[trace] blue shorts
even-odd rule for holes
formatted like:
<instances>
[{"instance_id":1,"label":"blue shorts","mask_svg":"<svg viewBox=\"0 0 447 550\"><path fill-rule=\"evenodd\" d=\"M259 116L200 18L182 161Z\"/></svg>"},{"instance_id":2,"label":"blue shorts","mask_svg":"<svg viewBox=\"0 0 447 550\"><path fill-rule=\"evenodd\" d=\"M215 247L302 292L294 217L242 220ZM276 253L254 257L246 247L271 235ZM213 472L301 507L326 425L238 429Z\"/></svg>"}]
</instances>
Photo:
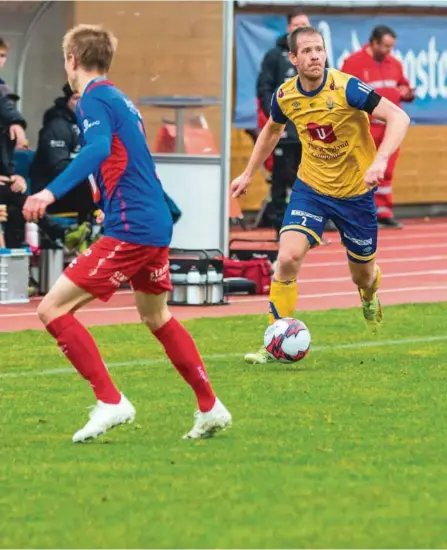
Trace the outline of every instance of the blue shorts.
<instances>
[{"instance_id":1,"label":"blue shorts","mask_svg":"<svg viewBox=\"0 0 447 550\"><path fill-rule=\"evenodd\" d=\"M281 234L287 231L297 231L306 235L312 247L319 244L327 221L331 219L339 231L342 242L347 250L348 257L352 262L366 263L374 259L377 247L378 223L373 191L352 198L342 199L320 194L297 178L292 192L287 210L284 217Z\"/></svg>"}]
</instances>

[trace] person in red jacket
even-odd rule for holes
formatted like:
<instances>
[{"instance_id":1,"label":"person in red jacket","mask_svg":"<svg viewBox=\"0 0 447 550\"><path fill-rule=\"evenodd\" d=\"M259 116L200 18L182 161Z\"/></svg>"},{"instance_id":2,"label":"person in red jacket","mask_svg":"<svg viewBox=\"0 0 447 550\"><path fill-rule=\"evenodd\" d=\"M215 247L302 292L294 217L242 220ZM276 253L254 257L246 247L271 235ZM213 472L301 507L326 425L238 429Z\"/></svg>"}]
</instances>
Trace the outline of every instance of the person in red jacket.
<instances>
[{"instance_id":1,"label":"person in red jacket","mask_svg":"<svg viewBox=\"0 0 447 550\"><path fill-rule=\"evenodd\" d=\"M396 42L396 34L391 28L381 25L374 28L371 34L369 42L360 50L354 53L346 59L342 67L341 71L356 77L368 84L380 95L400 106L402 102L412 102L415 98L414 92L411 88L409 82L405 76L401 62L390 54ZM399 229L403 226L393 217L392 184L393 175L399 153L398 149L390 158L384 179L379 183L375 196L378 218L381 226ZM371 119L371 133L377 148L382 141L385 131L385 125L380 121Z\"/></svg>"}]
</instances>

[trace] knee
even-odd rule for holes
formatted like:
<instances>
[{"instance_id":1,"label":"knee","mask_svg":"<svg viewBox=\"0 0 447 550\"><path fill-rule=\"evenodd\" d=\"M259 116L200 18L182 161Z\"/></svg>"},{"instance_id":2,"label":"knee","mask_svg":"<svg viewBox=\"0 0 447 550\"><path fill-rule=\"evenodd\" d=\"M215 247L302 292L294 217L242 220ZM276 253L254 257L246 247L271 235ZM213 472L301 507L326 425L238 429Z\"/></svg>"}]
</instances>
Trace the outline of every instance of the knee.
<instances>
[{"instance_id":1,"label":"knee","mask_svg":"<svg viewBox=\"0 0 447 550\"><path fill-rule=\"evenodd\" d=\"M361 270L355 271L351 273L353 283L360 288L370 288L374 285L376 275L374 269L363 269Z\"/></svg>"},{"instance_id":2,"label":"knee","mask_svg":"<svg viewBox=\"0 0 447 550\"><path fill-rule=\"evenodd\" d=\"M42 301L39 305L37 309L37 313L38 317L42 323L46 326L59 316L67 312L58 308L50 292Z\"/></svg>"},{"instance_id":3,"label":"knee","mask_svg":"<svg viewBox=\"0 0 447 550\"><path fill-rule=\"evenodd\" d=\"M286 249L284 250L280 250L277 261L277 270L279 275L283 274L289 276L296 276L296 275L303 260L303 256L299 251L291 249Z\"/></svg>"},{"instance_id":4,"label":"knee","mask_svg":"<svg viewBox=\"0 0 447 550\"><path fill-rule=\"evenodd\" d=\"M52 308L48 300L44 298L37 308L37 313L38 317L40 320L45 326L49 324L54 318L52 315Z\"/></svg>"},{"instance_id":5,"label":"knee","mask_svg":"<svg viewBox=\"0 0 447 550\"><path fill-rule=\"evenodd\" d=\"M159 329L169 321L171 317L170 311L166 308L161 310L144 312L140 316L141 321L153 332Z\"/></svg>"}]
</instances>

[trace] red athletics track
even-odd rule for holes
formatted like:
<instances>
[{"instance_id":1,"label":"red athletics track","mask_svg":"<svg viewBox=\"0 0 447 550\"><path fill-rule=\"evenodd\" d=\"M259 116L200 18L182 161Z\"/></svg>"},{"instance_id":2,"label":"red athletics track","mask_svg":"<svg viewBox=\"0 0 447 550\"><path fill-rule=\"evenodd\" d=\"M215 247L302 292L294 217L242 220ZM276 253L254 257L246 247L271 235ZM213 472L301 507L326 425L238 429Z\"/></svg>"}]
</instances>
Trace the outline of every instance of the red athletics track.
<instances>
[{"instance_id":1,"label":"red athletics track","mask_svg":"<svg viewBox=\"0 0 447 550\"><path fill-rule=\"evenodd\" d=\"M447 219L437 219L427 222L420 220L406 221L404 230L380 230L378 259L383 270L383 281L380 294L383 304L398 304L412 302L426 302L447 301ZM299 283L299 310L320 310L358 306L358 294L350 281L344 248L340 245L337 233L327 233L332 242L330 246L322 246L309 253L301 273ZM138 316L133 308L131 291L121 291L107 305L97 300L78 313L79 319L88 325L105 325L138 322ZM267 309L267 296L233 296L229 305L213 307L173 307L172 311L180 319L262 313ZM0 332L42 328L35 314L39 299L33 299L29 304L0 306ZM269 231L257 231L255 236L263 235L267 238L273 238ZM248 238L249 232L237 231L238 236Z\"/></svg>"}]
</instances>

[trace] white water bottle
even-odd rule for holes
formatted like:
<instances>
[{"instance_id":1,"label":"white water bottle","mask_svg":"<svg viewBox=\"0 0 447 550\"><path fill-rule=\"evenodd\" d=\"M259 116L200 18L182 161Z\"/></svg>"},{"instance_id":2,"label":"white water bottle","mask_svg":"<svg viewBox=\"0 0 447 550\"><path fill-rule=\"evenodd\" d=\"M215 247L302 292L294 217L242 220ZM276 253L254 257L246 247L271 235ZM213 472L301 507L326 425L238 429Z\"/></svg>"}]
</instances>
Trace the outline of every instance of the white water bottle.
<instances>
[{"instance_id":1,"label":"white water bottle","mask_svg":"<svg viewBox=\"0 0 447 550\"><path fill-rule=\"evenodd\" d=\"M173 286L172 299L173 302L181 304L186 302L186 284L187 273L177 273L176 270L180 269L180 265L171 263L171 282Z\"/></svg>"},{"instance_id":2,"label":"white water bottle","mask_svg":"<svg viewBox=\"0 0 447 550\"><path fill-rule=\"evenodd\" d=\"M215 290L214 289L215 295L215 303L221 303L223 300L224 296L223 277L223 273L217 273L217 284L214 286Z\"/></svg>"},{"instance_id":3,"label":"white water bottle","mask_svg":"<svg viewBox=\"0 0 447 550\"><path fill-rule=\"evenodd\" d=\"M209 264L207 274L207 284L208 282L206 300L208 304L217 303L216 295L217 281L217 273L215 267Z\"/></svg>"},{"instance_id":4,"label":"white water bottle","mask_svg":"<svg viewBox=\"0 0 447 550\"><path fill-rule=\"evenodd\" d=\"M25 242L31 247L38 248L39 244L39 229L37 224L32 222L27 222L25 226Z\"/></svg>"},{"instance_id":5,"label":"white water bottle","mask_svg":"<svg viewBox=\"0 0 447 550\"><path fill-rule=\"evenodd\" d=\"M203 303L203 286L200 285L201 281L201 277L199 272L195 266L192 266L189 272L188 272L186 280L187 284L187 304L199 305Z\"/></svg>"}]
</instances>

